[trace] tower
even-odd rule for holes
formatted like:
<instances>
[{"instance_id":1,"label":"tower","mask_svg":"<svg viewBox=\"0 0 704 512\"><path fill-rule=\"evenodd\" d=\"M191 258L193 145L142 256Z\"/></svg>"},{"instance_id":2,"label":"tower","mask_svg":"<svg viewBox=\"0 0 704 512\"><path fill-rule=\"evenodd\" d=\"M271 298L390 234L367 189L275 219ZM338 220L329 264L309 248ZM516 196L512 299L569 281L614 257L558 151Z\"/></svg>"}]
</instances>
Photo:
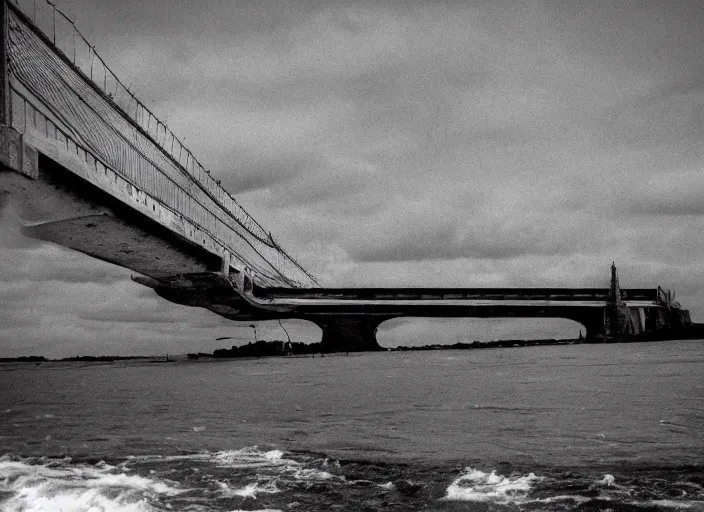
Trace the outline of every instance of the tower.
<instances>
[{"instance_id":1,"label":"tower","mask_svg":"<svg viewBox=\"0 0 704 512\"><path fill-rule=\"evenodd\" d=\"M611 278L609 295L605 312L605 334L609 337L623 337L627 335L627 307L622 297L618 276L618 272L614 262L612 262L611 271Z\"/></svg>"}]
</instances>

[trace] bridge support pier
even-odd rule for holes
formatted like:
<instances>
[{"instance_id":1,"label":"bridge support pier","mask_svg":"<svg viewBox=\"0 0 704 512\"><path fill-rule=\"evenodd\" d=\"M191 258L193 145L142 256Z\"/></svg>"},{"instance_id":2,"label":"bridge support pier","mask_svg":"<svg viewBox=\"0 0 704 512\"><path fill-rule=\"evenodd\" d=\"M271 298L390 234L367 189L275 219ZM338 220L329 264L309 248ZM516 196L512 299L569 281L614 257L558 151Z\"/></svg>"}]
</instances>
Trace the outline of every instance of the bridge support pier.
<instances>
[{"instance_id":1,"label":"bridge support pier","mask_svg":"<svg viewBox=\"0 0 704 512\"><path fill-rule=\"evenodd\" d=\"M322 330L321 352L325 353L338 352L369 351L375 351L384 350L379 345L376 339L376 333L378 326L388 317L362 316L332 316L306 318L318 325Z\"/></svg>"}]
</instances>

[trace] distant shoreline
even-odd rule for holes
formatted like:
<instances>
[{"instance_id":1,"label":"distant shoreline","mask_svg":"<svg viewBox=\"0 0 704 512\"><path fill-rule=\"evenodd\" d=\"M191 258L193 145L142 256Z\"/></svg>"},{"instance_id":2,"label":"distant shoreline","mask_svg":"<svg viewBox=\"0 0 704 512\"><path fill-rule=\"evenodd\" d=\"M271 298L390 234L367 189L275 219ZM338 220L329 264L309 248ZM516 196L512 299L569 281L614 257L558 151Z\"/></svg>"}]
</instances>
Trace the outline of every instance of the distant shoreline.
<instances>
[{"instance_id":1,"label":"distant shoreline","mask_svg":"<svg viewBox=\"0 0 704 512\"><path fill-rule=\"evenodd\" d=\"M297 357L321 354L320 343L288 343L280 340L270 341L259 340L258 342L227 349L217 349L210 353L196 353L164 355L138 356L78 356L54 359L41 356L1 357L0 363L11 363L24 362L28 363L59 362L111 362L129 360L141 360L149 362L173 362L187 360L210 359L248 359L264 357ZM704 332L697 332L687 336L661 338L657 337L622 339L591 339L577 338L557 339L553 338L525 340L524 339L500 340L485 342L460 342L452 344L433 344L418 346L399 346L381 349L388 352L409 351L464 350L481 350L486 349L585 344L626 343L658 341L669 341L704 338ZM324 355L342 354L346 352L323 354Z\"/></svg>"},{"instance_id":2,"label":"distant shoreline","mask_svg":"<svg viewBox=\"0 0 704 512\"><path fill-rule=\"evenodd\" d=\"M17 357L6 357L0 358L0 363L9 362L110 362L122 360L150 360L155 359L160 356L78 356L63 358L52 359L44 356L21 356Z\"/></svg>"}]
</instances>

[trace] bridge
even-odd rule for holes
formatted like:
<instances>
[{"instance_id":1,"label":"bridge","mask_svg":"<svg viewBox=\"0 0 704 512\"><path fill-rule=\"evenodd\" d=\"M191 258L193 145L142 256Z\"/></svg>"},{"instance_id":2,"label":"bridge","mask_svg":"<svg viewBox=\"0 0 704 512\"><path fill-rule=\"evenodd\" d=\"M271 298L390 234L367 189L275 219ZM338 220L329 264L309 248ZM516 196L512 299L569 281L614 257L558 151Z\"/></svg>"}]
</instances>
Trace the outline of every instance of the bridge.
<instances>
[{"instance_id":1,"label":"bridge","mask_svg":"<svg viewBox=\"0 0 704 512\"><path fill-rule=\"evenodd\" d=\"M256 222L202 165L174 133L145 106L113 72L67 16L48 1L36 0L24 7L3 0L0 35L0 202L13 202L27 223L22 232L31 237L52 242L139 272L133 280L154 289L161 297L176 303L205 308L232 320L305 319L318 324L323 332L323 350L378 350L375 333L380 323L391 318L415 316L454 317L562 317L584 324L588 338L635 337L683 329L690 325L689 313L661 289L621 289L614 265L609 288L566 289L562 288L381 288L325 289L275 241L273 235ZM41 20L51 20L41 28Z\"/></svg>"},{"instance_id":2,"label":"bridge","mask_svg":"<svg viewBox=\"0 0 704 512\"><path fill-rule=\"evenodd\" d=\"M250 280L246 274L221 275L214 273L182 275L160 280L140 276L132 277L135 281L153 288L162 297L175 303L209 308L228 318L245 321L290 318L306 319L318 325L322 331L322 350L326 352L381 349L376 340L376 330L383 321L401 317L525 317L566 318L585 325L587 340L632 339L652 339L684 331L692 324L689 315L671 295L659 287L652 289L621 289L616 268L612 263L610 287L606 288L317 288L261 287Z\"/></svg>"}]
</instances>

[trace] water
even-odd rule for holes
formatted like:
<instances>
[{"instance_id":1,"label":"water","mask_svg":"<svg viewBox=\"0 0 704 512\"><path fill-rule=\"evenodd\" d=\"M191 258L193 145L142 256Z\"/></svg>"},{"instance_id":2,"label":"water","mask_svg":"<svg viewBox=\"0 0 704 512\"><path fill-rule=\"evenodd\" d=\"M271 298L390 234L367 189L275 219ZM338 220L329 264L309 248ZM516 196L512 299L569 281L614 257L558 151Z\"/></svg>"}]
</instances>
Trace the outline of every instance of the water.
<instances>
[{"instance_id":1,"label":"water","mask_svg":"<svg viewBox=\"0 0 704 512\"><path fill-rule=\"evenodd\" d=\"M372 353L330 357L157 363L144 362L0 364L0 455L0 510L125 511L178 510L200 511L267 510L294 511L364 510L704 510L704 341L697 340L655 343L534 347L494 350Z\"/></svg>"}]
</instances>

